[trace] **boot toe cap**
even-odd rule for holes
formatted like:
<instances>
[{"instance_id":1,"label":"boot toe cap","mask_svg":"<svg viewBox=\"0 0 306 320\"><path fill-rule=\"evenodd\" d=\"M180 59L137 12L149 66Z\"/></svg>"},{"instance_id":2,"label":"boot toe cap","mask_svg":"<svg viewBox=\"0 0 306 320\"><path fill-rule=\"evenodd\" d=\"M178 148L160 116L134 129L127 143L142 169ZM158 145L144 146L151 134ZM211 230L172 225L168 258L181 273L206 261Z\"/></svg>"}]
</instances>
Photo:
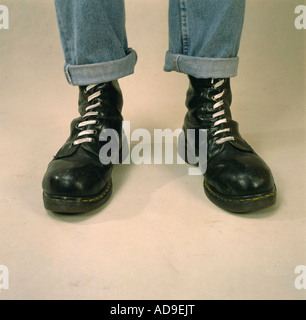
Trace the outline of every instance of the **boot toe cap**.
<instances>
[{"instance_id":1,"label":"boot toe cap","mask_svg":"<svg viewBox=\"0 0 306 320\"><path fill-rule=\"evenodd\" d=\"M97 194L104 188L110 178L106 170L102 170L101 166L97 166L93 164L78 164L77 166L73 163L64 159L60 159L54 161L49 164L48 169L43 179L42 184L43 189L47 194L55 196L76 197L85 197Z\"/></svg>"},{"instance_id":2,"label":"boot toe cap","mask_svg":"<svg viewBox=\"0 0 306 320\"><path fill-rule=\"evenodd\" d=\"M244 154L244 155L218 163L208 167L206 175L207 182L219 193L228 197L242 197L253 196L268 193L274 189L274 180L271 171L264 161L261 158L254 154Z\"/></svg>"}]
</instances>

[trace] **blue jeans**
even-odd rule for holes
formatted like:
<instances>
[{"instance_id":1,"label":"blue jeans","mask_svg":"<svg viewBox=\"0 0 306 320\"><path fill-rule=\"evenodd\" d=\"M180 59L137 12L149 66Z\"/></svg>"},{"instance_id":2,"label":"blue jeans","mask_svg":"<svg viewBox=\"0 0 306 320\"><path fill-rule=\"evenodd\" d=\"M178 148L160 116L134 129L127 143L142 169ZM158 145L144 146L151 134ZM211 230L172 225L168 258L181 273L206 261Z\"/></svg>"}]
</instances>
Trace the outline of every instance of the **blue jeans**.
<instances>
[{"instance_id":1,"label":"blue jeans","mask_svg":"<svg viewBox=\"0 0 306 320\"><path fill-rule=\"evenodd\" d=\"M63 50L65 58L65 64L64 69L68 82L73 85L86 85L110 81L124 77L133 73L137 58L136 52L128 46L125 24L125 13L124 0L55 0L56 11ZM181 72L199 78L226 78L236 76L238 65L238 52L243 24L245 7L245 0L169 0L169 49L166 53L164 70Z\"/></svg>"}]
</instances>

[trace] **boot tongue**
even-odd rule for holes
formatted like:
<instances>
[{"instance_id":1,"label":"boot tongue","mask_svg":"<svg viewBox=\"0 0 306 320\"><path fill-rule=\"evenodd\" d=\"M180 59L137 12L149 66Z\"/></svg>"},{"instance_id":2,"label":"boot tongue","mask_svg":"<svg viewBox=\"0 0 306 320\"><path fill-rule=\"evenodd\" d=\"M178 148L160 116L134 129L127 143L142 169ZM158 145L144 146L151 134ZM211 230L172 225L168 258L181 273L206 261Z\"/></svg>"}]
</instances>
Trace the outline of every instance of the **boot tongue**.
<instances>
[{"instance_id":1,"label":"boot tongue","mask_svg":"<svg viewBox=\"0 0 306 320\"><path fill-rule=\"evenodd\" d=\"M190 83L194 88L198 90L206 88L211 88L212 86L212 80L211 78L203 79L196 78L192 76L188 76L190 81Z\"/></svg>"},{"instance_id":2,"label":"boot tongue","mask_svg":"<svg viewBox=\"0 0 306 320\"><path fill-rule=\"evenodd\" d=\"M188 76L189 79L191 84L196 88L214 88L214 85L222 80L224 80L225 84L227 82L226 80L228 79L224 78L196 78L192 76Z\"/></svg>"}]
</instances>

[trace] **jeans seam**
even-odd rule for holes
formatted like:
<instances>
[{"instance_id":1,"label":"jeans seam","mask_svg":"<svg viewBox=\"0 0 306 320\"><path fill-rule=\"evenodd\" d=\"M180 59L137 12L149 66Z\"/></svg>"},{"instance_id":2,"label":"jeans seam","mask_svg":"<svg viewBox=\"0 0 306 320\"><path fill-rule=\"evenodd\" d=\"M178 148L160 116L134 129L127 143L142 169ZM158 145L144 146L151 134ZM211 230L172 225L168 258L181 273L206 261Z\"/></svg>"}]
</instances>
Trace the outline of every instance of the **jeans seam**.
<instances>
[{"instance_id":1,"label":"jeans seam","mask_svg":"<svg viewBox=\"0 0 306 320\"><path fill-rule=\"evenodd\" d=\"M62 18L57 6L55 6L56 13L58 17L57 21L58 21L59 30L63 31L62 32L63 38L63 48L64 54L65 56L69 56L71 60L72 57L69 51L69 48L67 44L66 36L66 32L64 32L65 28L64 28L61 20Z\"/></svg>"},{"instance_id":2,"label":"jeans seam","mask_svg":"<svg viewBox=\"0 0 306 320\"><path fill-rule=\"evenodd\" d=\"M68 81L69 84L73 84L72 79L69 72L69 66L67 63L64 68L65 70L66 77Z\"/></svg>"},{"instance_id":3,"label":"jeans seam","mask_svg":"<svg viewBox=\"0 0 306 320\"><path fill-rule=\"evenodd\" d=\"M183 53L184 55L188 55L189 43L189 28L187 14L187 0L180 0L180 23L181 27L182 45Z\"/></svg>"},{"instance_id":4,"label":"jeans seam","mask_svg":"<svg viewBox=\"0 0 306 320\"><path fill-rule=\"evenodd\" d=\"M180 62L179 61L181 57L181 55L177 55L176 60L176 65L178 72L181 72L180 66Z\"/></svg>"}]
</instances>

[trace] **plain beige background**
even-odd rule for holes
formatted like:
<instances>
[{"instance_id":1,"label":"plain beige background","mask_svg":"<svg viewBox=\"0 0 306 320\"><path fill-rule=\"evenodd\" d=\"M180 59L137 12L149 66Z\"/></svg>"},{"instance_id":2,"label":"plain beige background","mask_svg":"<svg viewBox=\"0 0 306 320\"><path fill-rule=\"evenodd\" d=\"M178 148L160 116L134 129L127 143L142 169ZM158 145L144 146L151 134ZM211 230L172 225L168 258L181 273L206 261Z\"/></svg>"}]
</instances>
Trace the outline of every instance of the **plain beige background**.
<instances>
[{"instance_id":1,"label":"plain beige background","mask_svg":"<svg viewBox=\"0 0 306 320\"><path fill-rule=\"evenodd\" d=\"M68 136L70 121L77 116L77 88L68 85L63 74L63 56L60 44L53 1L23 0L1 1L8 6L10 14L9 30L0 30L0 109L1 129L0 224L0 264L9 268L9 290L0 290L0 299L306 299L306 289L295 289L295 266L306 265L305 203L305 42L306 30L298 30L294 28L295 7L306 2L301 0L248 0L240 54L239 76L232 80L233 100L232 112L235 120L239 121L242 135L266 161L273 171L278 189L278 203L272 208L246 215L230 214L214 206L204 195L201 176L188 176L188 165L126 165L116 168L113 175L114 189L111 201L99 210L83 215L68 217L45 212L42 201L41 180L49 161ZM124 118L131 121L132 129L180 128L185 114L184 100L188 82L184 74L162 72L167 42L167 0L126 0L128 43L137 51L139 56L135 74L120 81L125 100Z\"/></svg>"}]
</instances>

